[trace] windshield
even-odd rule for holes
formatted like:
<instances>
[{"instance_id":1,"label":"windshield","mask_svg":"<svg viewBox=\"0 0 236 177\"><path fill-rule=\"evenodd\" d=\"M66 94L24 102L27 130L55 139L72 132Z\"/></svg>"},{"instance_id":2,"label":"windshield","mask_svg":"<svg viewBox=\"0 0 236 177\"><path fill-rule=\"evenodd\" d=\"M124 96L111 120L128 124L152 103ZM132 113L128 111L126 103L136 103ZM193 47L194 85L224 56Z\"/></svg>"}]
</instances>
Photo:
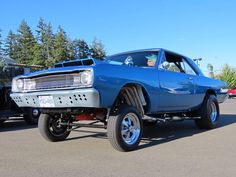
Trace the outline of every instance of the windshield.
<instances>
[{"instance_id":1,"label":"windshield","mask_svg":"<svg viewBox=\"0 0 236 177\"><path fill-rule=\"evenodd\" d=\"M156 65L158 57L158 51L147 51L143 52L137 52L124 54L120 54L107 57L106 61L111 64L124 65L134 66L141 67L153 67Z\"/></svg>"}]
</instances>

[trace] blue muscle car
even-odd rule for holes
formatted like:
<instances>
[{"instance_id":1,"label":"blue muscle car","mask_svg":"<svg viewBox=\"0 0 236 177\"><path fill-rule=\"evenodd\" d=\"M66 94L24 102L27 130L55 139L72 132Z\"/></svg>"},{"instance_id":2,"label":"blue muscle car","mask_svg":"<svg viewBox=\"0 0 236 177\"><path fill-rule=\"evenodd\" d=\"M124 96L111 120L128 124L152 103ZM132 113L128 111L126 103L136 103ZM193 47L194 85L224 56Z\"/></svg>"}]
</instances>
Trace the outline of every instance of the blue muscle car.
<instances>
[{"instance_id":1,"label":"blue muscle car","mask_svg":"<svg viewBox=\"0 0 236 177\"><path fill-rule=\"evenodd\" d=\"M107 128L109 141L114 148L121 151L128 151L136 149L140 141L142 135L143 125L153 125L159 122L189 119L193 119L199 128L211 129L216 127L219 120L219 107L218 103L224 102L227 97L227 84L224 82L205 77L195 63L187 57L164 49L148 49L121 53L107 57L104 61L100 61L93 59L79 59L57 63L54 68L33 73L17 77L13 79L12 92L11 96L18 106L23 107L33 107L40 108L42 113L39 119L38 127L42 136L49 141L60 141L66 139L73 129L85 126L88 127L102 127ZM81 123L82 120L94 120L94 122L87 124ZM104 124L94 124L99 121Z\"/></svg>"}]
</instances>

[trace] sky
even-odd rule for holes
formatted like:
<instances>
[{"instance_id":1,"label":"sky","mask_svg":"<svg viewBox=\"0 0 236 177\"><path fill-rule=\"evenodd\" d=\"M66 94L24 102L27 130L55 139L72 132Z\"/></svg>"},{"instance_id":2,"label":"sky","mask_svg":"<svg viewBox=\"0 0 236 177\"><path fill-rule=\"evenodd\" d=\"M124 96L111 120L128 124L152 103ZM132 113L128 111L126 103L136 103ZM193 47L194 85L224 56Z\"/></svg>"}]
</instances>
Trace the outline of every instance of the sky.
<instances>
[{"instance_id":1,"label":"sky","mask_svg":"<svg viewBox=\"0 0 236 177\"><path fill-rule=\"evenodd\" d=\"M0 5L0 27L4 39L10 30L16 32L22 20L26 20L33 32L35 32L40 16L47 22L51 22L55 33L60 24L67 33L68 36L73 39L77 38L86 40L90 44L94 38L101 40L104 45L108 55L126 51L151 48L165 48L192 58L201 58L200 67L207 74L207 64L211 63L214 67L215 72L219 72L226 63L236 68L236 0L136 0L69 0L65 1L61 0L41 0L37 1L27 0L1 0Z\"/></svg>"}]
</instances>

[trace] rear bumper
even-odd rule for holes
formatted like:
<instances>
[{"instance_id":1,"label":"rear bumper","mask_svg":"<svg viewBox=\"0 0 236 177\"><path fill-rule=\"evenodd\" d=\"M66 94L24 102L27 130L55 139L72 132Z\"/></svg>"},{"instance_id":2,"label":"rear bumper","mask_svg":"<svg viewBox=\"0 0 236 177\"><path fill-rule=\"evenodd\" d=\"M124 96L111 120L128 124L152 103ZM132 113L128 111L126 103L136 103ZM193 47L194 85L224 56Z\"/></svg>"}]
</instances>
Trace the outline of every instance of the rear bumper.
<instances>
[{"instance_id":1,"label":"rear bumper","mask_svg":"<svg viewBox=\"0 0 236 177\"><path fill-rule=\"evenodd\" d=\"M16 103L19 107L26 107L45 108L63 108L84 107L92 107L96 108L100 107L100 102L99 93L96 89L92 88L91 88L86 89L65 90L49 91L38 92L26 93L13 93L10 95L11 97ZM44 97L48 97L48 96L52 99L50 103L50 104L45 103L45 101L43 105L40 99L40 98Z\"/></svg>"},{"instance_id":2,"label":"rear bumper","mask_svg":"<svg viewBox=\"0 0 236 177\"><path fill-rule=\"evenodd\" d=\"M229 97L229 95L227 94L219 94L221 95L217 95L217 97L218 103L222 103L228 99Z\"/></svg>"}]
</instances>

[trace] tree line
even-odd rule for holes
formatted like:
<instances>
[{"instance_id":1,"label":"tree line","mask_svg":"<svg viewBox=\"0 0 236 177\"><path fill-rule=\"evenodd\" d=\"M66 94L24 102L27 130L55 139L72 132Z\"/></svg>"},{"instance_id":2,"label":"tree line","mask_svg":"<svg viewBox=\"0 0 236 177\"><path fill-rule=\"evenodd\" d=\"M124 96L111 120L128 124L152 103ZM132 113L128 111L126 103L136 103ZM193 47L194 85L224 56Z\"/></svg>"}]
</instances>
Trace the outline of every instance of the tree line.
<instances>
[{"instance_id":1,"label":"tree line","mask_svg":"<svg viewBox=\"0 0 236 177\"><path fill-rule=\"evenodd\" d=\"M66 59L85 58L90 57L98 59L104 59L106 55L105 51L104 46L101 42L96 39L94 39L90 45L86 41L82 39L70 39L64 29L60 25L57 29L56 33L53 33L52 27L51 23L46 23L44 19L40 18L34 34L31 29L25 20L22 21L19 26L16 33L10 30L7 36L3 41L0 29L0 55L6 55L15 60L20 64L35 65L40 65L44 67L52 67L56 63L62 61ZM218 75L214 73L213 65L208 64L209 76L213 78L222 80L229 83L229 87L236 86L236 69L233 68L226 64Z\"/></svg>"},{"instance_id":2,"label":"tree line","mask_svg":"<svg viewBox=\"0 0 236 177\"><path fill-rule=\"evenodd\" d=\"M62 61L66 59L75 59L86 58L90 57L102 60L106 55L103 43L95 38L90 45L86 41L82 39L70 39L64 29L60 25L57 29L57 33L53 33L52 27L51 23L45 23L44 19L40 18L34 35L30 27L24 19L19 26L16 33L10 30L5 40L2 39L0 30L0 55L6 55L15 60L21 64L36 65L40 65L46 67L51 67L57 62Z\"/></svg>"}]
</instances>

